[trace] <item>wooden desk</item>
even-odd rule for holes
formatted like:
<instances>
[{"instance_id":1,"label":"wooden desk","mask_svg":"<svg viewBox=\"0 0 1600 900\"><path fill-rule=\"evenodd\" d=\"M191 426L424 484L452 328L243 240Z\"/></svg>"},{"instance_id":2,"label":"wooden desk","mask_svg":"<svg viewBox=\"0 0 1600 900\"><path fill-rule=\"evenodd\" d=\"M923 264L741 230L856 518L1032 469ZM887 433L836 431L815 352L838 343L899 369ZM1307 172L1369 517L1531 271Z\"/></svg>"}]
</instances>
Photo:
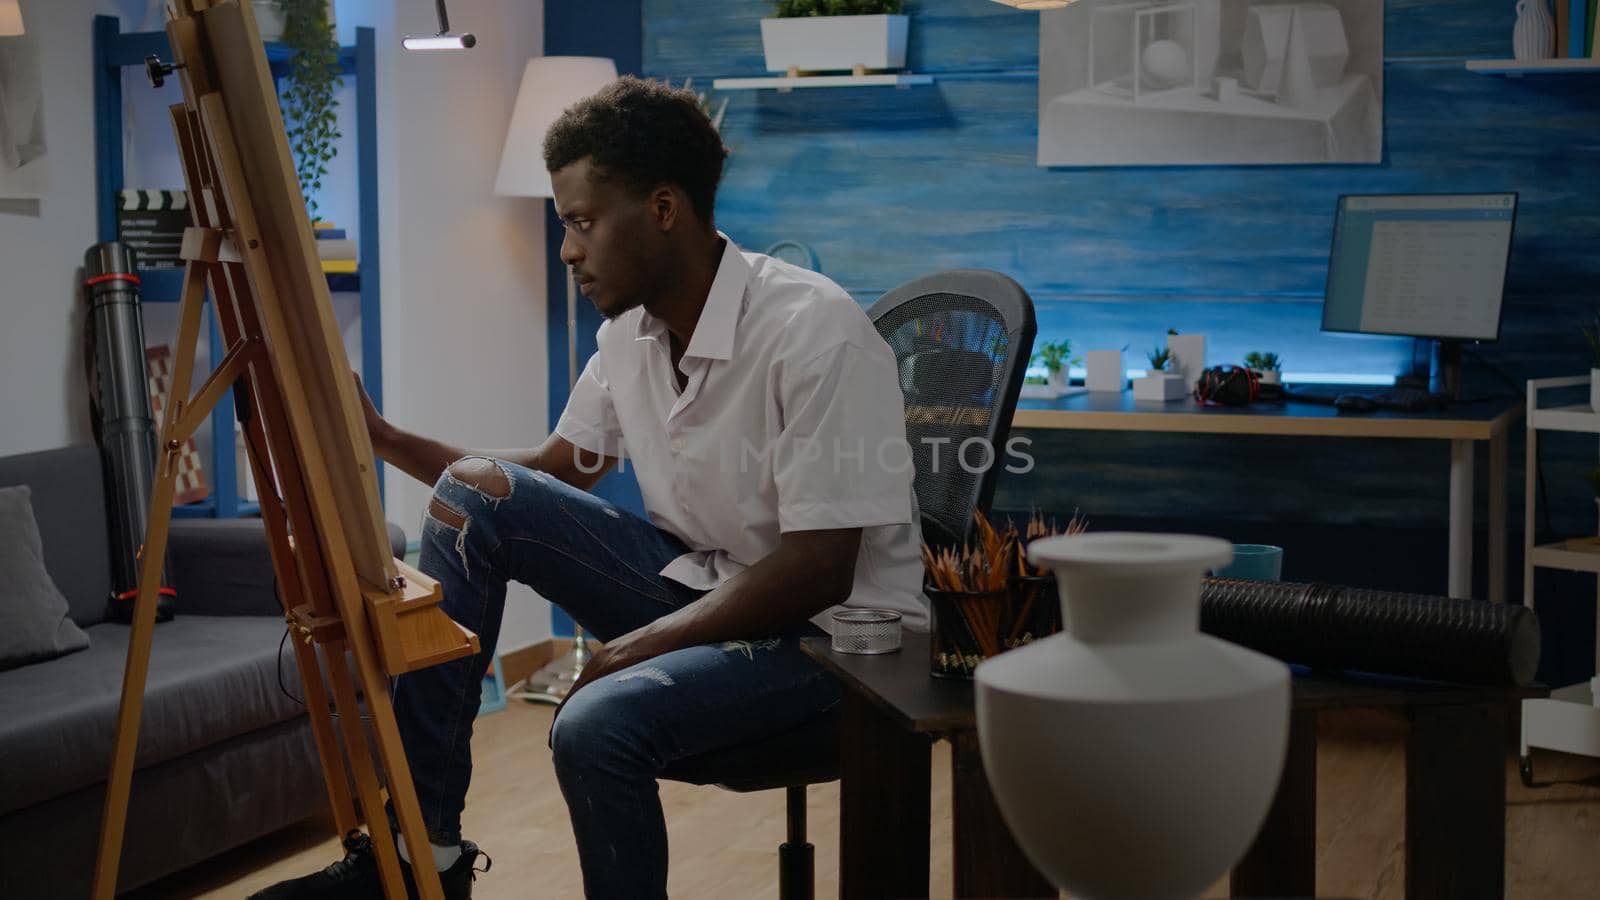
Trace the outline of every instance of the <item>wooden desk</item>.
<instances>
[{"instance_id":1,"label":"wooden desk","mask_svg":"<svg viewBox=\"0 0 1600 900\"><path fill-rule=\"evenodd\" d=\"M942 738L952 742L954 895L958 897L1056 897L1055 889L1027 862L1001 818L980 763L972 683L935 679L929 675L929 637L907 632L901 652L873 657L833 653L826 637L803 640L803 650L840 678L845 688L841 722L840 898L928 897L931 743ZM1303 897L1315 894L1317 712L1329 708L1388 708L1408 717L1406 800L1406 895L1409 899L1501 897L1504 882L1507 707L1543 690L1467 688L1379 678L1341 679L1296 674L1287 761L1271 811L1252 848L1231 875L1233 897Z\"/></svg>"},{"instance_id":2,"label":"wooden desk","mask_svg":"<svg viewBox=\"0 0 1600 900\"><path fill-rule=\"evenodd\" d=\"M1471 597L1474 442L1485 441L1489 446L1488 527L1489 533L1488 600L1504 601L1506 584L1506 432L1524 414L1521 403L1511 398L1459 404L1439 412L1409 412L1341 413L1332 406L1306 403L1260 404L1249 407L1202 407L1190 400L1165 403L1135 401L1130 390L1119 394L1087 393L1051 400L1019 400L1012 428L1033 428L1175 433L1443 440L1450 442L1448 595L1459 599Z\"/></svg>"}]
</instances>

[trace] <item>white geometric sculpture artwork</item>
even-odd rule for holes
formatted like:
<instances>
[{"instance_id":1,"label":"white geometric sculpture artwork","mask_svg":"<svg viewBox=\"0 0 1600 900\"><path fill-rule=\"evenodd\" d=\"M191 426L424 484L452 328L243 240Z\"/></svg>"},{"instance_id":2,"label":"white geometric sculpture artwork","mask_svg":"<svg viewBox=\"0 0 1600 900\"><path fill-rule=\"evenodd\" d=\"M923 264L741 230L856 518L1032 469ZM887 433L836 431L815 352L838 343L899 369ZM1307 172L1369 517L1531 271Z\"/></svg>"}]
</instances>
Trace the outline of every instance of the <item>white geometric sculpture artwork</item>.
<instances>
[{"instance_id":1,"label":"white geometric sculpture artwork","mask_svg":"<svg viewBox=\"0 0 1600 900\"><path fill-rule=\"evenodd\" d=\"M1327 87L1337 85L1343 77L1351 53L1342 17L1337 9L1325 3L1250 6L1241 50L1244 63L1245 85L1265 95L1278 95L1285 89L1284 78L1290 75L1309 77L1309 84L1296 85L1297 92L1304 94L1309 87Z\"/></svg>"},{"instance_id":2,"label":"white geometric sculpture artwork","mask_svg":"<svg viewBox=\"0 0 1600 900\"><path fill-rule=\"evenodd\" d=\"M1002 815L1029 860L1058 887L1094 900L1159 900L1196 897L1243 856L1261 827L1276 791L1287 743L1290 705L1290 672L1281 662L1198 632L1202 573L1232 560L1231 544L1217 538L1109 532L1038 540L1028 547L1029 560L1056 571L1066 626L1063 632L987 660L976 669L976 709L983 763Z\"/></svg>"}]
</instances>

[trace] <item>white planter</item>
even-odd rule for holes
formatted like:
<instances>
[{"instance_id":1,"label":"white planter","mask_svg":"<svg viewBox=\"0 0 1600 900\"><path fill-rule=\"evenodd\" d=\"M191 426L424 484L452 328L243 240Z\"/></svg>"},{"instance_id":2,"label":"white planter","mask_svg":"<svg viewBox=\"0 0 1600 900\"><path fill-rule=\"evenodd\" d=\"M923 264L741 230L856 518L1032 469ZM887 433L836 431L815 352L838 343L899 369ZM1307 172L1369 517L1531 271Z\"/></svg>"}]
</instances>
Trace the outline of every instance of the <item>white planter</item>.
<instances>
[{"instance_id":1,"label":"white planter","mask_svg":"<svg viewBox=\"0 0 1600 900\"><path fill-rule=\"evenodd\" d=\"M1169 364L1168 371L1182 376L1187 385L1192 385L1198 381L1206 366L1205 357L1206 341L1204 335L1183 334L1167 336L1167 347L1173 358Z\"/></svg>"},{"instance_id":2,"label":"white planter","mask_svg":"<svg viewBox=\"0 0 1600 900\"><path fill-rule=\"evenodd\" d=\"M765 18L761 20L762 41L768 71L783 72L793 69L810 72L837 70L902 68L905 63L905 51L908 32L908 17L903 15L859 15L785 18Z\"/></svg>"},{"instance_id":3,"label":"white planter","mask_svg":"<svg viewBox=\"0 0 1600 900\"><path fill-rule=\"evenodd\" d=\"M1183 378L1174 374L1157 372L1132 380L1135 400L1162 402L1180 400L1188 396L1187 384Z\"/></svg>"},{"instance_id":4,"label":"white planter","mask_svg":"<svg viewBox=\"0 0 1600 900\"><path fill-rule=\"evenodd\" d=\"M1600 412L1600 368L1591 368L1590 396L1590 404L1593 411Z\"/></svg>"},{"instance_id":5,"label":"white planter","mask_svg":"<svg viewBox=\"0 0 1600 900\"><path fill-rule=\"evenodd\" d=\"M251 4L262 40L266 42L275 42L281 40L284 28L284 19L279 6L276 0L252 0ZM328 7L328 20L330 25L336 25L335 4L329 0Z\"/></svg>"},{"instance_id":6,"label":"white planter","mask_svg":"<svg viewBox=\"0 0 1600 900\"><path fill-rule=\"evenodd\" d=\"M976 671L976 711L983 763L1004 819L1032 864L1071 895L1101 899L1197 897L1245 854L1266 816L1278 784L1287 742L1290 705L1289 670L1278 661L1198 632L1202 572L1231 560L1231 545L1219 539L1173 535L1100 533L1038 540L1029 547L1028 559L1056 571L1067 630L987 660Z\"/></svg>"},{"instance_id":7,"label":"white planter","mask_svg":"<svg viewBox=\"0 0 1600 900\"><path fill-rule=\"evenodd\" d=\"M1099 350L1085 352L1086 377L1085 384L1089 392L1121 392L1125 387L1122 350Z\"/></svg>"},{"instance_id":8,"label":"white planter","mask_svg":"<svg viewBox=\"0 0 1600 900\"><path fill-rule=\"evenodd\" d=\"M1281 371L1277 370L1263 370L1259 373L1261 383L1268 384L1279 384L1281 381Z\"/></svg>"}]
</instances>

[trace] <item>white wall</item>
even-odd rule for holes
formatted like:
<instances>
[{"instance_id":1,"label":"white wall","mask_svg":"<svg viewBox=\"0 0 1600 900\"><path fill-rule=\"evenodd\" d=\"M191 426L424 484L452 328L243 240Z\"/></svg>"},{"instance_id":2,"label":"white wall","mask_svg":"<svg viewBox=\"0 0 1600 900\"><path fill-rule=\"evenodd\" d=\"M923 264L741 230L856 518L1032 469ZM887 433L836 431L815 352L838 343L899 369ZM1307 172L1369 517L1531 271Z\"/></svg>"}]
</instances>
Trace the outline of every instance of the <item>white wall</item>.
<instances>
[{"instance_id":1,"label":"white wall","mask_svg":"<svg viewBox=\"0 0 1600 900\"><path fill-rule=\"evenodd\" d=\"M437 31L432 0L403 0L373 4L379 45L381 214L383 247L385 414L397 424L460 446L479 449L530 446L548 434L543 200L494 197L492 186L521 71L543 47L543 3L520 0L484 0L451 6L451 28L476 34L478 47L468 52L420 54L399 50L400 35ZM550 637L548 606L524 586L512 585L500 645L503 652ZM415 537L432 490L390 467L387 477L387 510Z\"/></svg>"},{"instance_id":2,"label":"white wall","mask_svg":"<svg viewBox=\"0 0 1600 900\"><path fill-rule=\"evenodd\" d=\"M337 0L340 38L348 43L356 24L377 28L385 414L404 427L463 446L493 448L536 444L548 433L542 200L494 197L491 187L521 70L528 58L543 51L543 3L523 0L479 0L452 10L452 27L476 33L480 44L467 53L409 55L398 48L401 34L436 31L432 0ZM96 13L121 14L125 31L140 27L149 8L145 0L24 0L30 32L40 34L46 69L46 132L54 179L50 193L39 203L0 203L0 455L91 441L78 351L82 312L75 271L95 237L91 20ZM133 98L128 175L140 187L181 186L173 157L163 157L164 101L152 95ZM528 589L514 585L499 647L512 650L550 636L548 606ZM386 512L416 540L430 489L392 468L387 472ZM355 227L354 192L338 191L327 203L340 223ZM354 178L353 118L334 174ZM155 343L168 312L152 309L149 336ZM129 77L127 91L149 91Z\"/></svg>"},{"instance_id":3,"label":"white wall","mask_svg":"<svg viewBox=\"0 0 1600 900\"><path fill-rule=\"evenodd\" d=\"M0 455L91 441L80 349L83 312L78 272L85 250L96 240L91 21L96 13L142 16L143 0L24 0L24 21L29 34L39 38L44 81L45 136L52 177L47 195L39 201L0 201Z\"/></svg>"}]
</instances>

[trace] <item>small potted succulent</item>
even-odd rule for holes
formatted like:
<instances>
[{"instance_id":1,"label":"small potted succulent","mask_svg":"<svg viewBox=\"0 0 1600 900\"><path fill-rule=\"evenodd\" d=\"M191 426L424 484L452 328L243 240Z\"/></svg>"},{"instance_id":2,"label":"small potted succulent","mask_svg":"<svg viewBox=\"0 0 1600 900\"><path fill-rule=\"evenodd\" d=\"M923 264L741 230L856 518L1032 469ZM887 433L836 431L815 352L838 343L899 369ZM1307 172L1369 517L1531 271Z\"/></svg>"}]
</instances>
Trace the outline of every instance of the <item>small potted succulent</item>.
<instances>
[{"instance_id":1,"label":"small potted succulent","mask_svg":"<svg viewBox=\"0 0 1600 900\"><path fill-rule=\"evenodd\" d=\"M1173 361L1172 351L1166 348L1159 347L1151 350L1148 355L1149 368L1145 376L1133 381L1135 400L1164 402L1181 399L1187 394L1187 384L1183 376L1169 371Z\"/></svg>"},{"instance_id":2,"label":"small potted succulent","mask_svg":"<svg viewBox=\"0 0 1600 900\"><path fill-rule=\"evenodd\" d=\"M1245 355L1244 360L1246 367L1254 372L1263 384L1278 384L1281 380L1281 367L1278 355L1270 352L1250 352Z\"/></svg>"},{"instance_id":3,"label":"small potted succulent","mask_svg":"<svg viewBox=\"0 0 1600 900\"><path fill-rule=\"evenodd\" d=\"M1048 372L1048 384L1057 395L1066 393L1068 389L1068 367L1080 361L1071 357L1071 343L1069 339L1042 343L1032 358L1032 362L1042 365Z\"/></svg>"},{"instance_id":4,"label":"small potted succulent","mask_svg":"<svg viewBox=\"0 0 1600 900\"><path fill-rule=\"evenodd\" d=\"M779 0L773 17L761 19L762 38L767 70L795 76L802 72L847 70L861 75L868 70L898 69L904 66L909 17L903 15L903 0Z\"/></svg>"}]
</instances>

